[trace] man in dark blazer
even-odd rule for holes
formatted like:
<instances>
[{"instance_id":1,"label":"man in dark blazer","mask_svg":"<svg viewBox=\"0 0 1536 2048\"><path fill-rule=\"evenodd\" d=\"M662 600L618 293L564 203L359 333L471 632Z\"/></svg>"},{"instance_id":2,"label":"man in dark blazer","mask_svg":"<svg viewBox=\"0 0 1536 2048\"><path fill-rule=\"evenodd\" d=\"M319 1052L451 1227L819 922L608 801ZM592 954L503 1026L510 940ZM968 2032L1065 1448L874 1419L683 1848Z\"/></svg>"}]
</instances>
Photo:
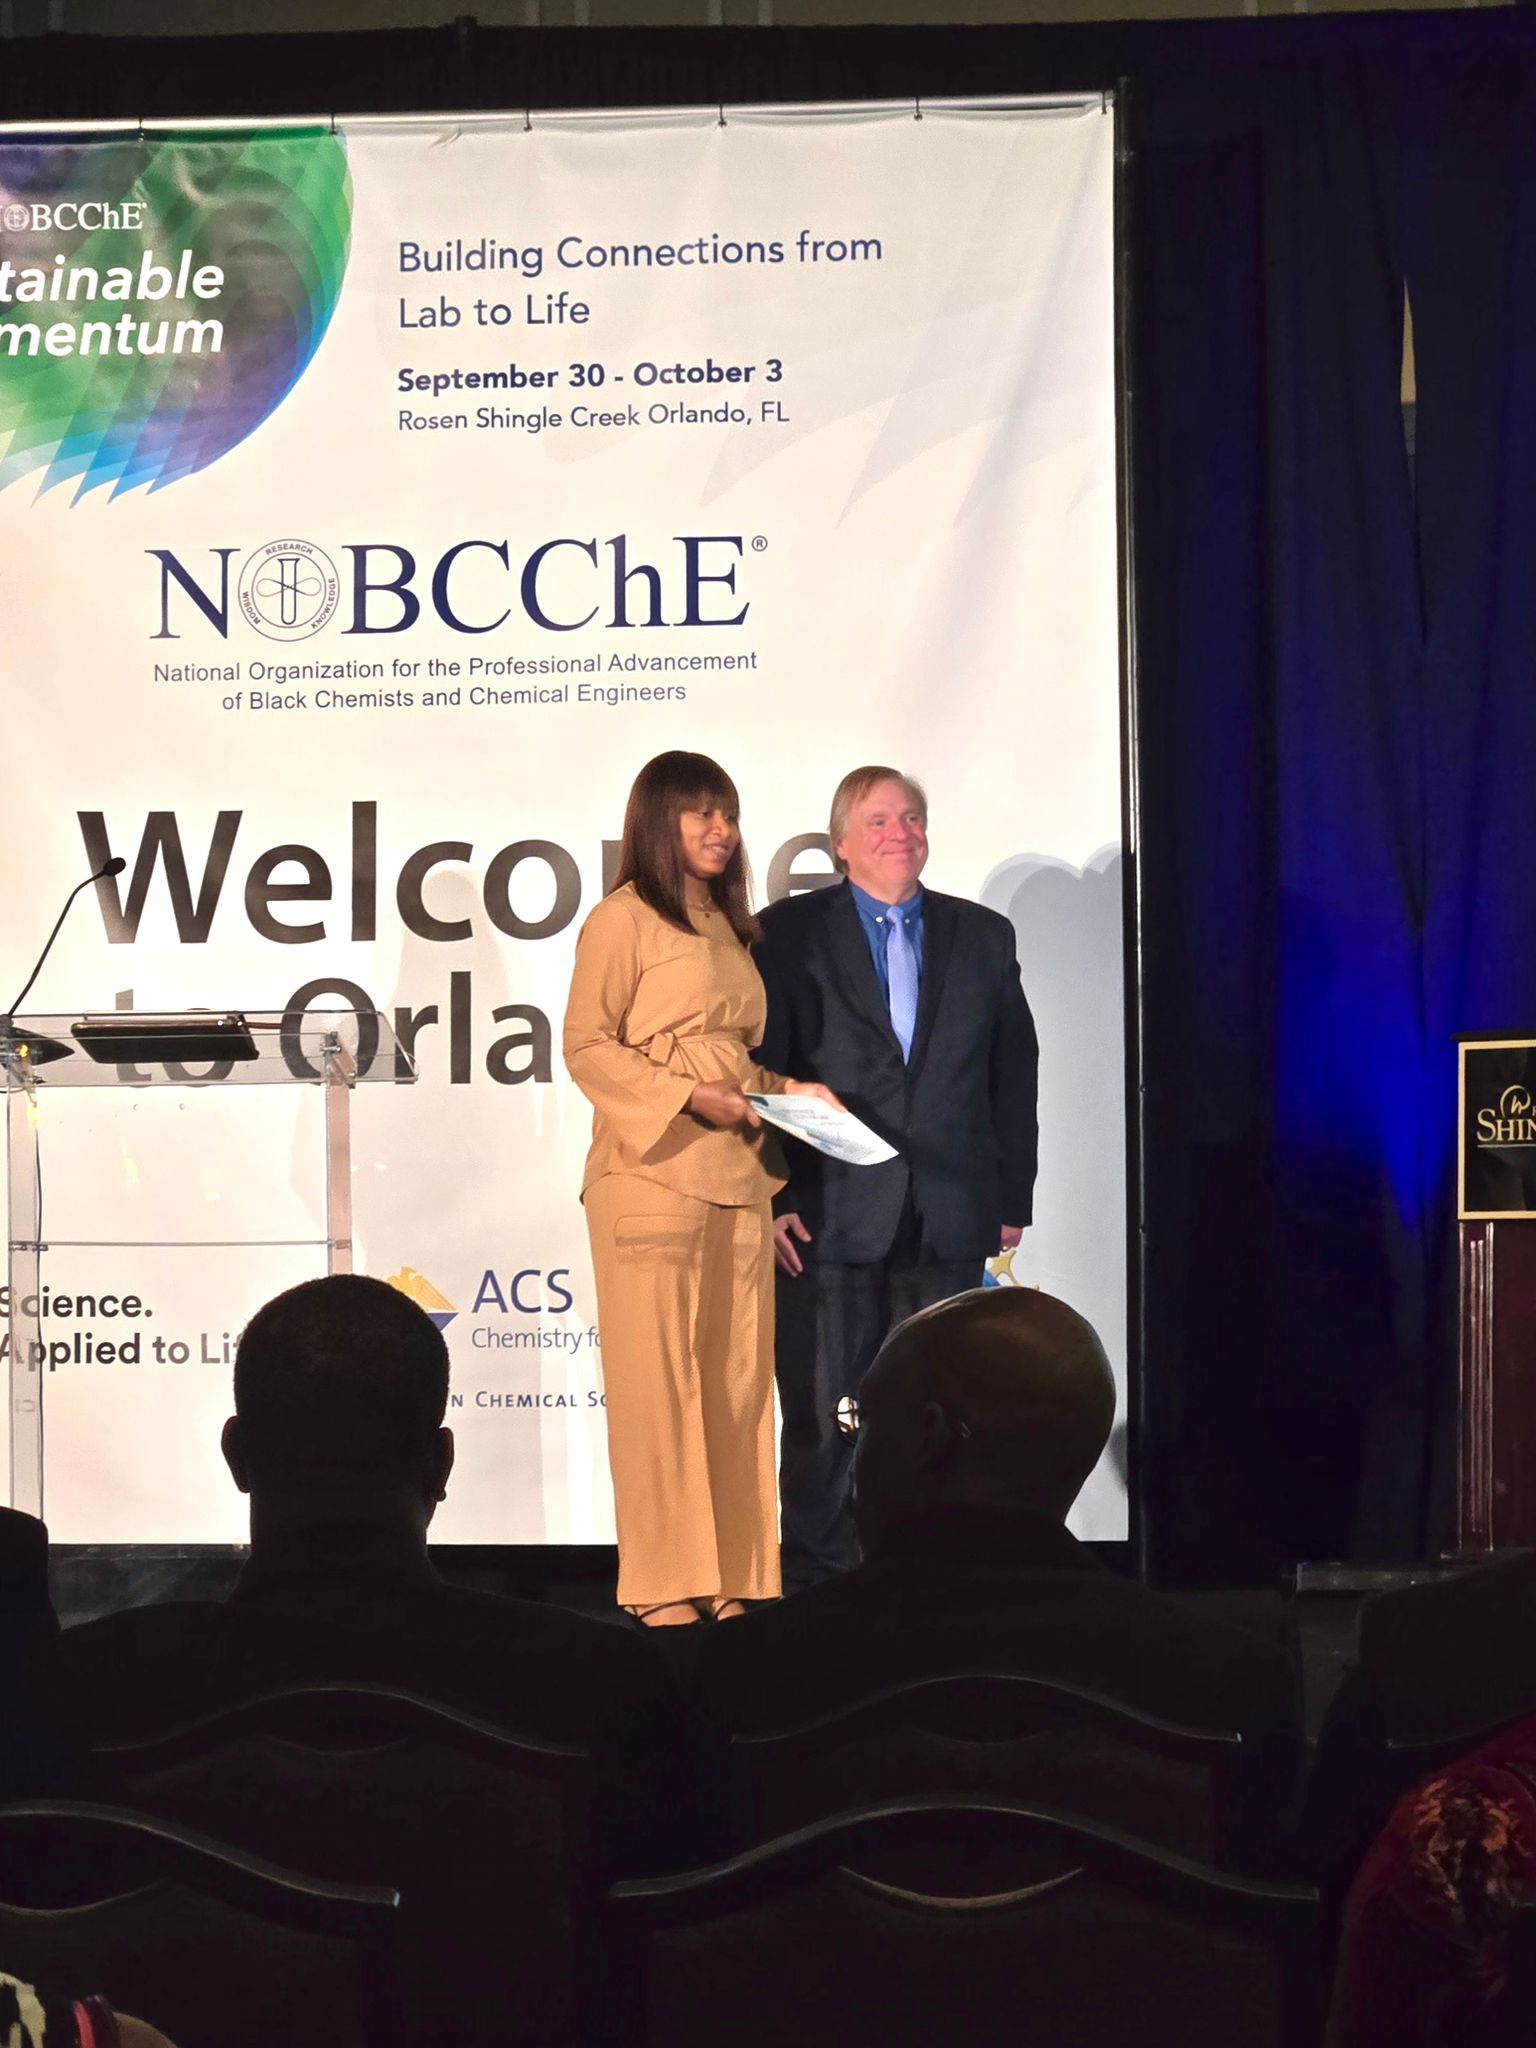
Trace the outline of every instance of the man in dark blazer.
<instances>
[{"instance_id":1,"label":"man in dark blazer","mask_svg":"<svg viewBox=\"0 0 1536 2048\"><path fill-rule=\"evenodd\" d=\"M822 1081L898 1152L880 1167L842 1165L800 1143L789 1146L791 1179L775 1202L778 1381L783 1421L780 1476L784 1586L790 1592L851 1567L860 1555L848 1505L849 1445L838 1430L838 1404L853 1396L889 1327L921 1308L979 1284L985 1259L1017 1244L1031 1217L1037 1155L1037 1041L1008 920L987 908L921 887L928 852L926 796L917 782L887 766L868 766L846 775L834 796L829 831L841 883L779 901L764 911L757 957L769 998L762 1064L796 1079Z\"/></svg>"},{"instance_id":2,"label":"man in dark blazer","mask_svg":"<svg viewBox=\"0 0 1536 2048\"><path fill-rule=\"evenodd\" d=\"M1399 1797L1426 1773L1422 1758L1388 1748L1393 1741L1418 1745L1472 1737L1536 1712L1536 1554L1527 1551L1501 1562L1373 1598L1359 1612L1356 1653L1324 1720L1306 1801L1306 1832L1315 1875L1331 1894L1341 1894Z\"/></svg>"}]
</instances>

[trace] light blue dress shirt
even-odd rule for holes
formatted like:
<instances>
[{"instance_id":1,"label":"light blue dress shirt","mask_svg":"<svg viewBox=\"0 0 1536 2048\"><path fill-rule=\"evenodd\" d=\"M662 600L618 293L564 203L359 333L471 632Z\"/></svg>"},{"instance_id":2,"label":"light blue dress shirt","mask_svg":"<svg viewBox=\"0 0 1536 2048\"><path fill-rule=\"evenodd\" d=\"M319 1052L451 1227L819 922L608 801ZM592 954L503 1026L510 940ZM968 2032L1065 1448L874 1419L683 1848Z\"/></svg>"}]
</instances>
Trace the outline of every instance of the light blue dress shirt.
<instances>
[{"instance_id":1,"label":"light blue dress shirt","mask_svg":"<svg viewBox=\"0 0 1536 2048\"><path fill-rule=\"evenodd\" d=\"M869 895L850 881L849 886L875 966L883 995L889 1003L886 922L891 906ZM899 907L909 924L921 976L924 956L924 892L920 884L915 896Z\"/></svg>"}]
</instances>

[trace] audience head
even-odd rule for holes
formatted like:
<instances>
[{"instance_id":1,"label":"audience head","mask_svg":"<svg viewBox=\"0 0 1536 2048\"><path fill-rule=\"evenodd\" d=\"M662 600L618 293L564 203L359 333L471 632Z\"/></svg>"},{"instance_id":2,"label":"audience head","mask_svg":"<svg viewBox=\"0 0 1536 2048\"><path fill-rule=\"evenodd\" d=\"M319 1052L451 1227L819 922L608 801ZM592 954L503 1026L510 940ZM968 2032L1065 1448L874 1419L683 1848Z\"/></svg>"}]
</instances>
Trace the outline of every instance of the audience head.
<instances>
[{"instance_id":1,"label":"audience head","mask_svg":"<svg viewBox=\"0 0 1536 2048\"><path fill-rule=\"evenodd\" d=\"M854 1467L855 1514L866 1553L876 1552L889 1533L935 1506L959 1502L1023 1506L1063 1520L1107 1442L1115 1411L1115 1387L1106 1355L1091 1325L1063 1302L1031 1288L974 1289L915 1315L890 1333L859 1389L859 1431Z\"/></svg>"},{"instance_id":2,"label":"audience head","mask_svg":"<svg viewBox=\"0 0 1536 2048\"><path fill-rule=\"evenodd\" d=\"M442 1335L426 1313L393 1286L364 1276L335 1275L296 1286L261 1307L240 1336L234 1371L235 1414L224 1427L223 1451L238 1486L261 1502L373 1500L409 1513L423 1532L445 1490L453 1459L453 1437L442 1425L448 1390L448 1356Z\"/></svg>"},{"instance_id":3,"label":"audience head","mask_svg":"<svg viewBox=\"0 0 1536 2048\"><path fill-rule=\"evenodd\" d=\"M45 1524L19 1511L0 1507L0 1643L11 1656L51 1640L59 1631L51 1601L48 1582L48 1539Z\"/></svg>"}]
</instances>

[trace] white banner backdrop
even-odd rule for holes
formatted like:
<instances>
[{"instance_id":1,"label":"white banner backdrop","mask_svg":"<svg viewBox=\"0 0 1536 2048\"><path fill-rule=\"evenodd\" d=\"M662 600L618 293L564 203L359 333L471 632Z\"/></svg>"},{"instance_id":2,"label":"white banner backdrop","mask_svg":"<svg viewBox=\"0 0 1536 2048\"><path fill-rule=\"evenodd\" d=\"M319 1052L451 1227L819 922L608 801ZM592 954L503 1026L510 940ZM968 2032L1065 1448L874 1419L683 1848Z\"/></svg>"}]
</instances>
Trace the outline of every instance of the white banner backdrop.
<instances>
[{"instance_id":1,"label":"white banner backdrop","mask_svg":"<svg viewBox=\"0 0 1536 2048\"><path fill-rule=\"evenodd\" d=\"M81 899L28 1008L378 1006L413 1045L421 1078L353 1096L358 1267L410 1286L447 1327L459 1460L437 1535L475 1544L611 1541L594 1302L577 1187L591 1117L558 1058L574 934L602 888L631 776L652 753L679 745L716 755L738 781L761 896L824 877L827 798L847 767L887 759L923 778L932 799L930 883L1010 914L1041 1039L1041 1164L1034 1226L1003 1278L1056 1290L1095 1320L1124 1384L1126 1243L1111 119L1091 105L687 111L98 140L0 137L0 564L11 741L0 766L6 821L0 937L18 983L68 886L115 854L129 870ZM56 1250L42 1264L54 1294L137 1289L145 1314L134 1362L63 1358L46 1376L48 1519L62 1542L241 1541L245 1514L216 1456L233 1334L266 1293L317 1266L312 1256ZM139 1221L115 1235L202 1235L215 1202L273 1238L322 1234L311 1091L177 1091L170 1137L95 1096L88 1119L40 1090L46 1236L104 1235L102 1189L122 1194ZM1120 1437L1073 1516L1081 1535L1126 1534ZM153 1145L204 1162L158 1204L140 1197ZM120 1336L88 1313L44 1334Z\"/></svg>"}]
</instances>

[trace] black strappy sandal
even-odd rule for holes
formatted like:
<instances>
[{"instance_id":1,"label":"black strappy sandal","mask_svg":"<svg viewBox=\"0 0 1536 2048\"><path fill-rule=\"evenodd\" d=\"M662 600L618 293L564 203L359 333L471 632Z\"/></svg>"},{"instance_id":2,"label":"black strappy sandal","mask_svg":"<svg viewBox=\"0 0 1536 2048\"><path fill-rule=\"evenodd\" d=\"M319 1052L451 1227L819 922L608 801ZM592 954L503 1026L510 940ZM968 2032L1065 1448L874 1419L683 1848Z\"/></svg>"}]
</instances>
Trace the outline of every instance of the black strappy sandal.
<instances>
[{"instance_id":1,"label":"black strappy sandal","mask_svg":"<svg viewBox=\"0 0 1536 2048\"><path fill-rule=\"evenodd\" d=\"M686 1626L703 1622L705 1616L696 1603L690 1600L681 1599L639 1608L626 1609L638 1627L645 1628L652 1626L648 1617L677 1609L690 1609L692 1614L692 1623L660 1624L656 1626Z\"/></svg>"}]
</instances>

